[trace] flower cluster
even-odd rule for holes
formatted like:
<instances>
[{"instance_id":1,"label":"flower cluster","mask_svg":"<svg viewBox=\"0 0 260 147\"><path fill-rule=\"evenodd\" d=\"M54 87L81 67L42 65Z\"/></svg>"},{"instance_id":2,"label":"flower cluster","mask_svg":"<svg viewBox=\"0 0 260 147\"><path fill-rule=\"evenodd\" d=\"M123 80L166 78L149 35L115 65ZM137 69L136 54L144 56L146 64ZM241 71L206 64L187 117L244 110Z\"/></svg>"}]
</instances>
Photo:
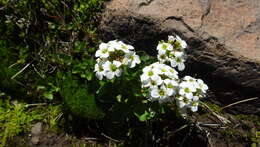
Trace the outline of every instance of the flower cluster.
<instances>
[{"instance_id":1,"label":"flower cluster","mask_svg":"<svg viewBox=\"0 0 260 147\"><path fill-rule=\"evenodd\" d=\"M158 53L157 57L159 61L159 62L163 63L168 62L170 63L172 67L177 67L179 71L180 71L184 70L185 66L184 64L186 56L184 50L187 46L186 42L179 37L180 36L173 37L175 36L168 36L168 41L166 42L163 41L159 42L159 43L157 47Z\"/></svg>"},{"instance_id":2,"label":"flower cluster","mask_svg":"<svg viewBox=\"0 0 260 147\"><path fill-rule=\"evenodd\" d=\"M192 77L188 76L185 76L182 80L179 85L179 89L177 97L176 95L176 100L179 107L183 109L189 108L194 112L195 112L199 109L198 108L199 99L205 97L206 91L208 90L208 86L200 79L196 79Z\"/></svg>"},{"instance_id":3,"label":"flower cluster","mask_svg":"<svg viewBox=\"0 0 260 147\"><path fill-rule=\"evenodd\" d=\"M196 79L192 77L188 76L185 76L181 81L178 77L178 72L173 68L169 66L162 63L157 62L143 68L143 75L142 73L141 78L142 88L144 93L148 98L149 100L154 101L159 101L160 103L165 102L172 101L176 101L176 102L179 107L179 108L184 109L190 108L193 112L197 111L198 107L199 99L205 97L206 91L208 90L208 86L200 79Z\"/></svg>"},{"instance_id":4,"label":"flower cluster","mask_svg":"<svg viewBox=\"0 0 260 147\"><path fill-rule=\"evenodd\" d=\"M178 81L178 72L171 67L167 65L157 62L145 67L143 70L143 74L141 75L141 79L143 91L145 91L151 101L157 100L160 102L170 101L171 100L170 97L171 97L177 93Z\"/></svg>"},{"instance_id":5,"label":"flower cluster","mask_svg":"<svg viewBox=\"0 0 260 147\"><path fill-rule=\"evenodd\" d=\"M95 70L94 70L98 79L101 80L105 77L108 79L112 79L115 77L120 77L120 76L122 72L122 67L125 66L132 68L134 67L141 62L139 56L135 54L134 47L126 44L121 41L113 40L114 41L110 41L107 43L102 43L99 45L99 49L96 51L95 55L97 58L97 62L95 65Z\"/></svg>"},{"instance_id":6,"label":"flower cluster","mask_svg":"<svg viewBox=\"0 0 260 147\"><path fill-rule=\"evenodd\" d=\"M186 56L185 52L185 48L187 48L186 42L176 35L176 37L172 36L168 36L168 42L163 41L159 42L157 47L158 53L157 57L159 61L144 68L141 77L142 87L145 94L148 93L147 97L151 100L157 100L161 102L172 100L175 100L178 106L183 110L189 108L194 112L197 111L198 107L199 99L205 97L206 92L209 87L200 79L196 79L189 76L185 76L182 80L178 79L178 73L173 68L178 67L176 68L180 71L184 70L185 66L184 64ZM170 62L171 67L165 64Z\"/></svg>"}]
</instances>

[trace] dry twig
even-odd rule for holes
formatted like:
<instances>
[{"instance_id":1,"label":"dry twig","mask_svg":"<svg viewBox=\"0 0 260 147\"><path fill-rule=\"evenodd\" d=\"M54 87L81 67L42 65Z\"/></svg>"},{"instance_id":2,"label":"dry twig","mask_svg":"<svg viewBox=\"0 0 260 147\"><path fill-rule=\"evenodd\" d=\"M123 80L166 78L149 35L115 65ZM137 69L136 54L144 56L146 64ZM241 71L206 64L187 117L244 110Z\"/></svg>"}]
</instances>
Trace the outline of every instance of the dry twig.
<instances>
[{"instance_id":1,"label":"dry twig","mask_svg":"<svg viewBox=\"0 0 260 147\"><path fill-rule=\"evenodd\" d=\"M242 103L254 100L258 99L258 97L252 97L254 98L249 98L244 100L238 101L236 102L223 107L220 109L222 110L229 107Z\"/></svg>"}]
</instances>

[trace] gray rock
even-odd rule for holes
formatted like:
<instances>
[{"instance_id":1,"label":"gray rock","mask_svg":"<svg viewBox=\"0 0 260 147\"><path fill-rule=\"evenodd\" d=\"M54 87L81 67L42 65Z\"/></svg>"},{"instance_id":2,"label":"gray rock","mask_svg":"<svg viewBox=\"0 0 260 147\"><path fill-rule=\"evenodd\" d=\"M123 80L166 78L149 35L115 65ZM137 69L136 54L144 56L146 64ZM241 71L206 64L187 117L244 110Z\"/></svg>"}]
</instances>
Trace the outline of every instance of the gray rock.
<instances>
[{"instance_id":1,"label":"gray rock","mask_svg":"<svg viewBox=\"0 0 260 147\"><path fill-rule=\"evenodd\" d=\"M156 46L159 40L166 39L168 34L178 34L188 42L189 46L188 52L189 58L185 72L187 74L194 74L198 73L198 77L203 78L209 84L214 96L211 97L224 104L229 104L241 100L253 97L259 97L260 93L260 5L259 0L249 0L245 1L239 0L113 0L106 4L106 8L102 14L99 30L104 42L114 39L119 39L124 41L133 45L138 49L144 50L154 56L156 52ZM245 113L256 114L260 114L260 99L233 106L234 114L238 111Z\"/></svg>"},{"instance_id":2,"label":"gray rock","mask_svg":"<svg viewBox=\"0 0 260 147\"><path fill-rule=\"evenodd\" d=\"M37 122L39 123L34 124L31 130L31 134L32 136L31 140L32 144L36 145L37 144L40 142L40 136L42 132L43 126L42 122Z\"/></svg>"},{"instance_id":3,"label":"gray rock","mask_svg":"<svg viewBox=\"0 0 260 147\"><path fill-rule=\"evenodd\" d=\"M40 137L38 136L33 136L31 139L32 144L35 145L39 144L40 140Z\"/></svg>"},{"instance_id":4,"label":"gray rock","mask_svg":"<svg viewBox=\"0 0 260 147\"><path fill-rule=\"evenodd\" d=\"M39 122L34 125L33 126L31 130L31 134L34 135L40 135L42 132L42 126L43 126L42 122Z\"/></svg>"}]
</instances>

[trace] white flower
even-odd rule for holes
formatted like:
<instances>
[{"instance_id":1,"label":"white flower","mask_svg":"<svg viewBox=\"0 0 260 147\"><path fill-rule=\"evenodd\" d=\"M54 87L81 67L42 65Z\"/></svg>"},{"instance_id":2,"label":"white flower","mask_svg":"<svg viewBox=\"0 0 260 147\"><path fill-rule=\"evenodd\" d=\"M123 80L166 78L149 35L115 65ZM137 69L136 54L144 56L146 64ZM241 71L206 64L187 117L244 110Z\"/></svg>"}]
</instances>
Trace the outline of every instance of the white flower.
<instances>
[{"instance_id":1,"label":"white flower","mask_svg":"<svg viewBox=\"0 0 260 147\"><path fill-rule=\"evenodd\" d=\"M157 49L159 52L159 54L165 54L167 50L170 51L174 50L173 49L173 46L169 43L159 43L157 47Z\"/></svg>"},{"instance_id":2,"label":"white flower","mask_svg":"<svg viewBox=\"0 0 260 147\"><path fill-rule=\"evenodd\" d=\"M149 79L155 80L158 79L158 75L159 77L158 73L160 73L159 69L155 68L147 67L143 69L143 74L141 76L141 80L144 81L148 80Z\"/></svg>"},{"instance_id":3,"label":"white flower","mask_svg":"<svg viewBox=\"0 0 260 147\"><path fill-rule=\"evenodd\" d=\"M188 107L191 103L192 102L191 99L185 98L187 97L179 96L177 98L176 96L176 101L178 106L180 107L178 108L183 108Z\"/></svg>"},{"instance_id":4,"label":"white flower","mask_svg":"<svg viewBox=\"0 0 260 147\"><path fill-rule=\"evenodd\" d=\"M166 79L163 81L165 85L170 96L176 93L175 90L178 85L178 83L174 80L168 79Z\"/></svg>"},{"instance_id":5,"label":"white flower","mask_svg":"<svg viewBox=\"0 0 260 147\"><path fill-rule=\"evenodd\" d=\"M193 92L197 91L196 90L196 88L195 88L193 83L189 82L182 82L181 84L180 82L180 87L179 94L183 96L189 98L187 99L192 99L193 97Z\"/></svg>"},{"instance_id":6,"label":"white flower","mask_svg":"<svg viewBox=\"0 0 260 147\"><path fill-rule=\"evenodd\" d=\"M199 87L203 93L206 93L207 89L208 91L208 86L200 79L198 79L197 82Z\"/></svg>"},{"instance_id":7,"label":"white flower","mask_svg":"<svg viewBox=\"0 0 260 147\"><path fill-rule=\"evenodd\" d=\"M159 61L163 63L167 61L168 61L168 56L167 58L166 54L158 54L157 57Z\"/></svg>"},{"instance_id":8,"label":"white flower","mask_svg":"<svg viewBox=\"0 0 260 147\"><path fill-rule=\"evenodd\" d=\"M166 99L170 94L168 90L167 92L167 89L163 86L159 88L153 88L151 91L151 96L154 98L162 99Z\"/></svg>"},{"instance_id":9,"label":"white flower","mask_svg":"<svg viewBox=\"0 0 260 147\"><path fill-rule=\"evenodd\" d=\"M98 79L102 80L104 76L109 79L113 79L115 76L118 77L120 76L122 71L123 71L123 66L128 66L131 68L135 67L135 66L141 62L139 56L133 51L134 47L126 44L121 41L116 40L112 40L107 43L102 43L99 45L99 49L96 51L95 56L97 57L96 61L98 65L95 65L95 69L96 75Z\"/></svg>"},{"instance_id":10,"label":"white flower","mask_svg":"<svg viewBox=\"0 0 260 147\"><path fill-rule=\"evenodd\" d=\"M109 57L109 52L108 48L102 48L98 50L97 50L95 54L96 57L106 58Z\"/></svg>"},{"instance_id":11,"label":"white flower","mask_svg":"<svg viewBox=\"0 0 260 147\"><path fill-rule=\"evenodd\" d=\"M161 71L158 73L166 75L169 73L169 66L165 66L163 63L162 65L157 68Z\"/></svg>"},{"instance_id":12,"label":"white flower","mask_svg":"<svg viewBox=\"0 0 260 147\"><path fill-rule=\"evenodd\" d=\"M112 63L109 61L108 61L104 63L104 68L106 72L105 75L108 79L112 79L116 76L118 77L120 76L122 71L119 67L121 66L121 63L118 61L113 61Z\"/></svg>"},{"instance_id":13,"label":"white flower","mask_svg":"<svg viewBox=\"0 0 260 147\"><path fill-rule=\"evenodd\" d=\"M124 42L121 46L121 47L123 50L129 52L127 51L134 50L134 47L130 45L124 44Z\"/></svg>"},{"instance_id":14,"label":"white flower","mask_svg":"<svg viewBox=\"0 0 260 147\"><path fill-rule=\"evenodd\" d=\"M96 64L95 65L95 70L94 70L96 73L97 78L100 80L102 80L104 75L105 75L105 71L102 65Z\"/></svg>"},{"instance_id":15,"label":"white flower","mask_svg":"<svg viewBox=\"0 0 260 147\"><path fill-rule=\"evenodd\" d=\"M155 88L159 86L163 83L163 81L160 76L154 76L150 79L145 81L143 81L143 86L146 87Z\"/></svg>"},{"instance_id":16,"label":"white flower","mask_svg":"<svg viewBox=\"0 0 260 147\"><path fill-rule=\"evenodd\" d=\"M179 44L180 42L180 44L183 49L187 48L187 43L183 40L177 35L176 36L176 40Z\"/></svg>"},{"instance_id":17,"label":"white flower","mask_svg":"<svg viewBox=\"0 0 260 147\"><path fill-rule=\"evenodd\" d=\"M168 42L174 42L176 39L174 36L168 36Z\"/></svg>"},{"instance_id":18,"label":"white flower","mask_svg":"<svg viewBox=\"0 0 260 147\"><path fill-rule=\"evenodd\" d=\"M189 107L190 107L192 112L196 112L198 110L198 106L199 102L197 101L199 101L199 97L198 96L194 96L192 101L191 102Z\"/></svg>"},{"instance_id":19,"label":"white flower","mask_svg":"<svg viewBox=\"0 0 260 147\"><path fill-rule=\"evenodd\" d=\"M177 66L179 71L181 71L185 69L185 63L184 65L185 60L184 57L184 53L182 52L177 51L175 52L174 53L174 57L170 60L171 64L172 67L176 67Z\"/></svg>"},{"instance_id":20,"label":"white flower","mask_svg":"<svg viewBox=\"0 0 260 147\"><path fill-rule=\"evenodd\" d=\"M192 102L192 103L191 107L190 105L191 111L196 112L198 109L198 102Z\"/></svg>"},{"instance_id":21,"label":"white flower","mask_svg":"<svg viewBox=\"0 0 260 147\"><path fill-rule=\"evenodd\" d=\"M132 68L136 66L136 64L140 64L141 62L141 61L138 55L137 56L135 52L130 52L130 53L126 55L128 59L128 63L130 68Z\"/></svg>"},{"instance_id":22,"label":"white flower","mask_svg":"<svg viewBox=\"0 0 260 147\"><path fill-rule=\"evenodd\" d=\"M182 79L188 82L196 82L196 79L190 76L186 76Z\"/></svg>"},{"instance_id":23,"label":"white flower","mask_svg":"<svg viewBox=\"0 0 260 147\"><path fill-rule=\"evenodd\" d=\"M169 76L169 77L174 79L178 79L178 72L174 69L168 66L169 67L167 67L169 72L167 72L167 76Z\"/></svg>"},{"instance_id":24,"label":"white flower","mask_svg":"<svg viewBox=\"0 0 260 147\"><path fill-rule=\"evenodd\" d=\"M184 60L181 58L176 58L172 60L171 61L171 65L172 67L176 67L177 66L179 71L183 71L185 68Z\"/></svg>"},{"instance_id":25,"label":"white flower","mask_svg":"<svg viewBox=\"0 0 260 147\"><path fill-rule=\"evenodd\" d=\"M175 51L174 54L175 57L184 58L184 53L179 51Z\"/></svg>"},{"instance_id":26,"label":"white flower","mask_svg":"<svg viewBox=\"0 0 260 147\"><path fill-rule=\"evenodd\" d=\"M115 49L120 49L121 48L121 44L116 40L111 40L113 41L110 41L106 44L110 47L108 48Z\"/></svg>"},{"instance_id":27,"label":"white flower","mask_svg":"<svg viewBox=\"0 0 260 147\"><path fill-rule=\"evenodd\" d=\"M128 45L124 43L121 41L113 41L109 42L111 43L113 47L117 50L120 50L126 53L128 53L132 50L134 50L134 47L130 45Z\"/></svg>"}]
</instances>

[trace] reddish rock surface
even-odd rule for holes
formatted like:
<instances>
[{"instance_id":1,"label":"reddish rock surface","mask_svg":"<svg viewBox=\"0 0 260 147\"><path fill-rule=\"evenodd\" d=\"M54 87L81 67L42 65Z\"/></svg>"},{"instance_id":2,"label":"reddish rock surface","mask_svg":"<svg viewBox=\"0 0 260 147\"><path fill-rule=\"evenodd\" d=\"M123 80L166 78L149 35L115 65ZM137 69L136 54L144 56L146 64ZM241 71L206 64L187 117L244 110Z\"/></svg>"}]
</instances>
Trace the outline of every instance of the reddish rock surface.
<instances>
[{"instance_id":1,"label":"reddish rock surface","mask_svg":"<svg viewBox=\"0 0 260 147\"><path fill-rule=\"evenodd\" d=\"M197 72L200 77L206 79L211 85L213 90L216 94L215 97L222 97L217 100L226 104L252 97L260 97L260 4L259 0L165 0L112 0L106 4L106 8L102 15L99 29L104 41L115 39L120 39L136 46L136 48L144 50L154 55L156 45L159 40L166 39L168 34L178 34L188 42L189 46L188 53L190 57L188 63L187 73L191 73L191 71ZM254 101L242 104L234 107L243 112L260 114L260 99Z\"/></svg>"}]
</instances>

